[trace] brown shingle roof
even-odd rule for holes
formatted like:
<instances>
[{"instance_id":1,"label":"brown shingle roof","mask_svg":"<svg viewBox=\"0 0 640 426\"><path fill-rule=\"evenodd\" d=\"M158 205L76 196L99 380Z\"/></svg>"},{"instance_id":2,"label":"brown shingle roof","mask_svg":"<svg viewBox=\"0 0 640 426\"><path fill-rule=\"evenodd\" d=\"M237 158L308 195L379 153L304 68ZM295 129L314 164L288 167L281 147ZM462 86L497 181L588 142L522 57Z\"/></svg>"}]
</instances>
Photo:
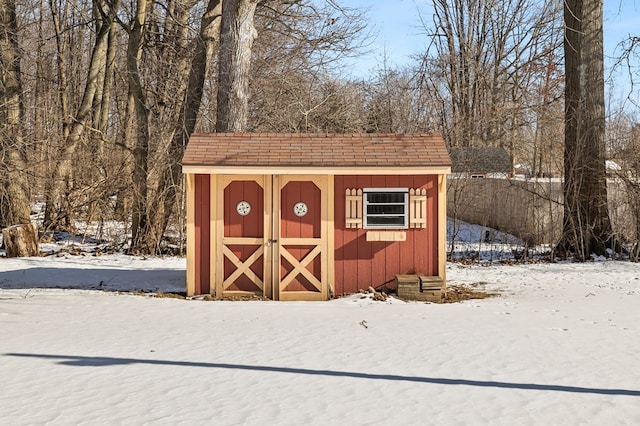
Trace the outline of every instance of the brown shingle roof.
<instances>
[{"instance_id":1,"label":"brown shingle roof","mask_svg":"<svg viewBox=\"0 0 640 426\"><path fill-rule=\"evenodd\" d=\"M192 135L186 148L182 162L183 166L205 166L228 167L246 166L275 167L354 167L416 167L451 166L450 158L441 136L437 133L415 134L286 134L264 133L205 133Z\"/></svg>"},{"instance_id":2,"label":"brown shingle roof","mask_svg":"<svg viewBox=\"0 0 640 426\"><path fill-rule=\"evenodd\" d=\"M455 173L511 173L511 159L509 154L506 149L498 147L461 147L451 149L451 158L453 163L452 170Z\"/></svg>"}]
</instances>

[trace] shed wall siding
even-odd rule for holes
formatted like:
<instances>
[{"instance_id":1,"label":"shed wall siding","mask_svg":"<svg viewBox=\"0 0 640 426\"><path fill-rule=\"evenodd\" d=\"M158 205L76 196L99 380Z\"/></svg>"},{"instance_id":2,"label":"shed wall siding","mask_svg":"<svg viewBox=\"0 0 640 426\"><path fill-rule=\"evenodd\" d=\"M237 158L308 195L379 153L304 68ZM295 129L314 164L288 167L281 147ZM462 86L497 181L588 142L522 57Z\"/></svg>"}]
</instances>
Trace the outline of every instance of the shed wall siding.
<instances>
[{"instance_id":1,"label":"shed wall siding","mask_svg":"<svg viewBox=\"0 0 640 426\"><path fill-rule=\"evenodd\" d=\"M211 217L210 200L210 175L205 175L199 174L195 176L195 209L194 213L195 231L195 277L194 281L195 285L195 294L206 294L210 293L210 274L211 232L210 221Z\"/></svg>"},{"instance_id":2,"label":"shed wall siding","mask_svg":"<svg viewBox=\"0 0 640 426\"><path fill-rule=\"evenodd\" d=\"M371 286L378 288L384 286L395 288L395 274L438 275L438 228L437 224L438 210L437 175L397 176L342 176L335 176L335 294L339 295L356 292L360 289L365 289ZM427 192L427 227L422 229L406 229L406 241L397 241L391 242L366 240L366 229L347 229L345 223L345 192L347 188L388 188L424 188Z\"/></svg>"}]
</instances>

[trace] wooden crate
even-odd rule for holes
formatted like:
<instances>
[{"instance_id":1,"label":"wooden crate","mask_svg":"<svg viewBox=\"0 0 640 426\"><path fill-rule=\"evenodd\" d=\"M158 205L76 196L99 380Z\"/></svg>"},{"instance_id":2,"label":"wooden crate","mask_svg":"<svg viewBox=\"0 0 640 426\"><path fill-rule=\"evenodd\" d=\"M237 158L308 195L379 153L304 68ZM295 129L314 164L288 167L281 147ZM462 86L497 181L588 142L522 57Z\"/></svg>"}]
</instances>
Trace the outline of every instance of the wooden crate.
<instances>
[{"instance_id":1,"label":"wooden crate","mask_svg":"<svg viewBox=\"0 0 640 426\"><path fill-rule=\"evenodd\" d=\"M396 275L396 279L397 293L399 298L407 300L438 302L444 297L443 281L440 277L411 275Z\"/></svg>"}]
</instances>

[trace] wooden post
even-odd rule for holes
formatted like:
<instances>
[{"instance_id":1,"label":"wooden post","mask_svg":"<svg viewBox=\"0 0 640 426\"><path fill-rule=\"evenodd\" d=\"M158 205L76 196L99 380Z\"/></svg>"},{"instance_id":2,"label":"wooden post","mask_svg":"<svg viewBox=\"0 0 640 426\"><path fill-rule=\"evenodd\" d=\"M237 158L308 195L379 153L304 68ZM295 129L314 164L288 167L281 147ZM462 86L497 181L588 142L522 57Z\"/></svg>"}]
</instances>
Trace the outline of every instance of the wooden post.
<instances>
[{"instance_id":1,"label":"wooden post","mask_svg":"<svg viewBox=\"0 0 640 426\"><path fill-rule=\"evenodd\" d=\"M186 226L187 238L186 263L187 263L186 274L186 292L187 296L191 296L195 295L195 212L195 174L190 173L185 175L186 181L186 217L187 222Z\"/></svg>"},{"instance_id":2,"label":"wooden post","mask_svg":"<svg viewBox=\"0 0 640 426\"><path fill-rule=\"evenodd\" d=\"M438 242L438 276L443 280L443 291L446 291L446 239L447 217L446 210L447 174L438 175L438 208L437 212L438 222L437 236Z\"/></svg>"},{"instance_id":3,"label":"wooden post","mask_svg":"<svg viewBox=\"0 0 640 426\"><path fill-rule=\"evenodd\" d=\"M38 241L36 227L32 222L27 224L20 224L11 226L3 229L2 234L6 253L6 257L24 257L37 256L39 252L38 247Z\"/></svg>"}]
</instances>

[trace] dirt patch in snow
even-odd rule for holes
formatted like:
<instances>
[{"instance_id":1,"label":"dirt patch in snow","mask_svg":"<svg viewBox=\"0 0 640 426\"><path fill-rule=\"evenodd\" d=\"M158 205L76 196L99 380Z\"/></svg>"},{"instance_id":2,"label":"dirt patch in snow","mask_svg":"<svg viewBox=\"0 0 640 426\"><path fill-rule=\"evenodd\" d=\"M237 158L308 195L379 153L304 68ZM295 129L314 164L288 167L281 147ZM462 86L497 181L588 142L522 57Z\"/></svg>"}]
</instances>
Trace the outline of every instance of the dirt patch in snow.
<instances>
[{"instance_id":1,"label":"dirt patch in snow","mask_svg":"<svg viewBox=\"0 0 640 426\"><path fill-rule=\"evenodd\" d=\"M459 285L448 285L446 293L440 303L456 303L467 300L478 299L484 299L497 296L500 294L496 292L489 292L482 289L484 283L471 283L473 284Z\"/></svg>"}]
</instances>

